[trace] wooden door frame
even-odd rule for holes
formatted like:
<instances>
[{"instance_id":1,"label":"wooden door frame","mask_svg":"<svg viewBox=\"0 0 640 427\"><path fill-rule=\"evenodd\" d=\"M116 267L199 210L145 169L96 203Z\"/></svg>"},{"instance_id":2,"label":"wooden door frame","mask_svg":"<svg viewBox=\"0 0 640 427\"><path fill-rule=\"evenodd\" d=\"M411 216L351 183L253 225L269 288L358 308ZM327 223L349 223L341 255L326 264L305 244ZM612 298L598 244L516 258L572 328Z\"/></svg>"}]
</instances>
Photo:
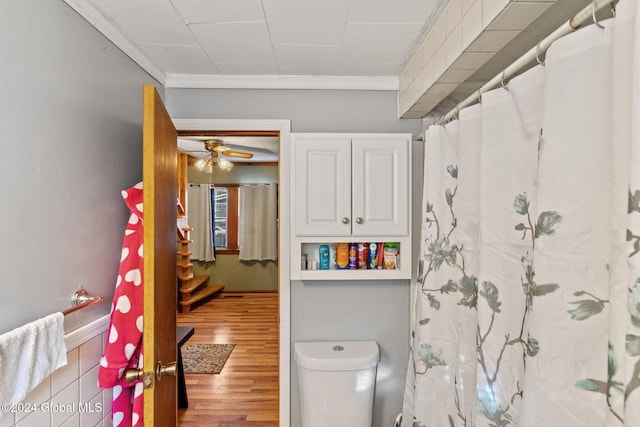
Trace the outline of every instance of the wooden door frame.
<instances>
[{"instance_id":1,"label":"wooden door frame","mask_svg":"<svg viewBox=\"0 0 640 427\"><path fill-rule=\"evenodd\" d=\"M290 316L290 289L291 285L290 272L290 254L291 212L289 203L291 182L290 146L291 120L255 120L233 119L224 120L208 119L172 119L177 132L189 131L278 131L280 136L279 155L279 179L278 186L279 198L278 202L279 214L279 253L278 257L279 339L279 427L290 427L290 373L291 369L290 348L291 331Z\"/></svg>"}]
</instances>

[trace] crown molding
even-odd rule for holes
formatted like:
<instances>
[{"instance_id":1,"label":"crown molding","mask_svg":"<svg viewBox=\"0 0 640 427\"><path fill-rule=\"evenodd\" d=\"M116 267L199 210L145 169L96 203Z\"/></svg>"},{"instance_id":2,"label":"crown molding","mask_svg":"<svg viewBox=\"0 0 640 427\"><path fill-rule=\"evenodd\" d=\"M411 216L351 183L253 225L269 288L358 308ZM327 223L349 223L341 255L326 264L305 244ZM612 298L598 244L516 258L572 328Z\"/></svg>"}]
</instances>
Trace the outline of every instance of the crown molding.
<instances>
[{"instance_id":1,"label":"crown molding","mask_svg":"<svg viewBox=\"0 0 640 427\"><path fill-rule=\"evenodd\" d=\"M165 87L170 88L221 88L244 89L319 89L342 90L374 90L397 91L399 87L399 78L395 77L340 76L313 76L291 75L240 76L236 75L201 75L167 74Z\"/></svg>"},{"instance_id":2,"label":"crown molding","mask_svg":"<svg viewBox=\"0 0 640 427\"><path fill-rule=\"evenodd\" d=\"M74 10L101 33L149 74L164 86L166 86L166 74L153 64L139 49L123 36L121 32L115 27L95 8L87 1L83 0L64 0L66 4Z\"/></svg>"}]
</instances>

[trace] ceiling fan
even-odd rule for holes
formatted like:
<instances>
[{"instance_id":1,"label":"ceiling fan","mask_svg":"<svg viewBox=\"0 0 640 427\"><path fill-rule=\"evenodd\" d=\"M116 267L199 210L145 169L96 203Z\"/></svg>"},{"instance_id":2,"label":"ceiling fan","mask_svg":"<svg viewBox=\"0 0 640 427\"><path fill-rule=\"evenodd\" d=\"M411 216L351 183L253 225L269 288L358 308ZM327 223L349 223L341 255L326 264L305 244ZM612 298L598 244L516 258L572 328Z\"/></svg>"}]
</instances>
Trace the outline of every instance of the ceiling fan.
<instances>
[{"instance_id":1,"label":"ceiling fan","mask_svg":"<svg viewBox=\"0 0 640 427\"><path fill-rule=\"evenodd\" d=\"M209 173L213 172L215 166L227 171L231 170L234 166L232 162L220 156L221 155L246 159L251 159L254 154L242 151L235 151L224 145L223 141L216 139L203 140L204 147L208 153L207 157L202 158L195 162L195 166L202 171ZM204 152L201 150L196 151L189 151L192 152Z\"/></svg>"}]
</instances>

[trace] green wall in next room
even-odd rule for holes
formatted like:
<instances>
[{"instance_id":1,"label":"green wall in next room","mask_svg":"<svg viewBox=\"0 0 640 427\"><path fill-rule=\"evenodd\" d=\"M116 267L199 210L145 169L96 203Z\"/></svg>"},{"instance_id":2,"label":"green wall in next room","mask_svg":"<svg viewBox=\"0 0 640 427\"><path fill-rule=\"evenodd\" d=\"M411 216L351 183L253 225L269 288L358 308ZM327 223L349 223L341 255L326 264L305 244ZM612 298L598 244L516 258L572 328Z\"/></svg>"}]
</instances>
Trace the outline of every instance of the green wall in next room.
<instances>
[{"instance_id":1,"label":"green wall in next room","mask_svg":"<svg viewBox=\"0 0 640 427\"><path fill-rule=\"evenodd\" d=\"M193 261L195 275L210 275L209 284L223 285L226 291L278 291L278 263L273 261L240 261L238 254L216 254L216 260L212 262L205 262ZM205 173L192 166L188 167L188 183L225 184L247 184L270 183L278 182L278 166L242 166L238 165L229 172L216 170L211 174Z\"/></svg>"},{"instance_id":2,"label":"green wall in next room","mask_svg":"<svg viewBox=\"0 0 640 427\"><path fill-rule=\"evenodd\" d=\"M225 286L225 291L278 291L278 266L276 262L272 261L240 261L237 255L231 255L221 254L216 256L216 261L208 263L196 261L193 261L195 274L204 274L210 276L209 284Z\"/></svg>"}]
</instances>

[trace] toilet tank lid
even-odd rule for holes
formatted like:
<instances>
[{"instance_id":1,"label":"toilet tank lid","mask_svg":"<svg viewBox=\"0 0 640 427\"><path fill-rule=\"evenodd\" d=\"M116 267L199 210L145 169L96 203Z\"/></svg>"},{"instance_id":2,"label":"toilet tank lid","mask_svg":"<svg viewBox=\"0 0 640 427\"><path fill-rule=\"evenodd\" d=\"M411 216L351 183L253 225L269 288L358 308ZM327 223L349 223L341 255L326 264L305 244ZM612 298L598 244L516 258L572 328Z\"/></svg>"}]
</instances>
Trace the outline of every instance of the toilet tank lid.
<instances>
[{"instance_id":1,"label":"toilet tank lid","mask_svg":"<svg viewBox=\"0 0 640 427\"><path fill-rule=\"evenodd\" d=\"M379 349L376 341L329 341L327 342L296 342L294 345L296 363L301 367L313 370L328 371L343 371L364 369L376 366L379 360Z\"/></svg>"}]
</instances>

